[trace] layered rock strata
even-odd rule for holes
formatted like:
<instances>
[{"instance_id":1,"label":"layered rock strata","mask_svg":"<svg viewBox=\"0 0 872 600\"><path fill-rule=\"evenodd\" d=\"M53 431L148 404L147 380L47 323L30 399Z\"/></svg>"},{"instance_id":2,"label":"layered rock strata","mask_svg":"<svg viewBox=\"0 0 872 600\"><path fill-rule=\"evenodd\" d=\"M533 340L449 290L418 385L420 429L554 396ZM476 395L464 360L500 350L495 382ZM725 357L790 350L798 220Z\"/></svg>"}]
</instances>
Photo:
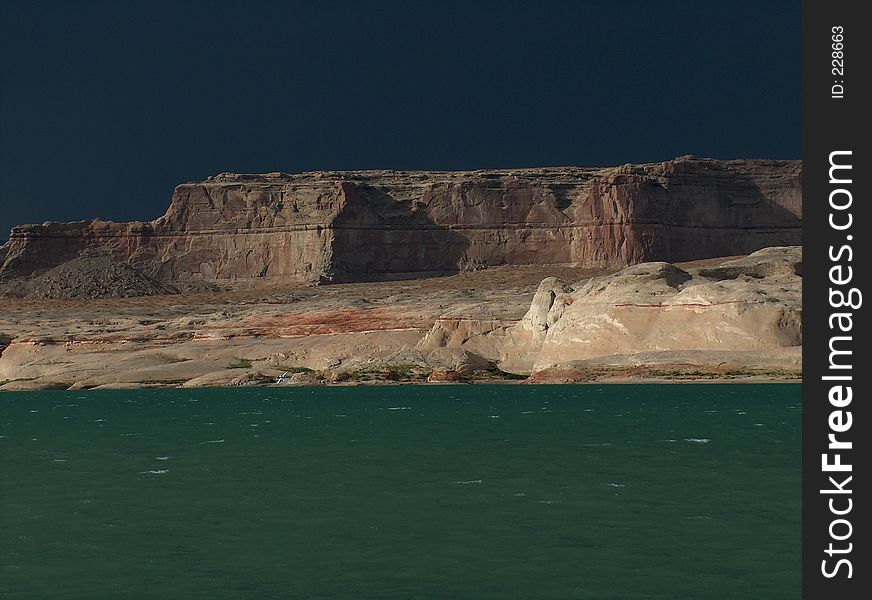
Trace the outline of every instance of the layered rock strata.
<instances>
[{"instance_id":1,"label":"layered rock strata","mask_svg":"<svg viewBox=\"0 0 872 600\"><path fill-rule=\"evenodd\" d=\"M415 172L383 171L248 175L224 174L176 187L167 213L151 222L115 223L98 220L14 227L0 254L0 280L33 275L82 256L102 255L132 266L145 275L166 283L252 279L276 281L357 281L448 273L497 265L570 264L593 267L613 267L653 260L678 261L748 253L766 246L800 244L801 227L801 163L797 161L747 160L725 161L684 157L667 162L606 168L556 168L455 172Z\"/></svg>"}]
</instances>

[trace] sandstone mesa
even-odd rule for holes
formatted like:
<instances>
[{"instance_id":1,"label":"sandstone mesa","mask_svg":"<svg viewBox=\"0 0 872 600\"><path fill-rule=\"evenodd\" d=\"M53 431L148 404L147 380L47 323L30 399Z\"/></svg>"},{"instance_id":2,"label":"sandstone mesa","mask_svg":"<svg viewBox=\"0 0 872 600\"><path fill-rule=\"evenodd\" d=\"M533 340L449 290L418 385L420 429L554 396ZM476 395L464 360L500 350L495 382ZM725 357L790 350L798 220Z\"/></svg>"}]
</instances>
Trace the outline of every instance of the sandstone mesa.
<instances>
[{"instance_id":1,"label":"sandstone mesa","mask_svg":"<svg viewBox=\"0 0 872 600\"><path fill-rule=\"evenodd\" d=\"M531 381L621 380L634 377L685 378L734 377L797 378L800 370L801 314L801 162L750 160L723 161L683 157L662 163L604 168L555 168L457 172L321 172L300 174L222 175L177 187L166 215L147 223L80 222L17 226L0 252L0 389L81 388L169 385L191 386L372 381L457 381L529 376Z\"/></svg>"},{"instance_id":2,"label":"sandstone mesa","mask_svg":"<svg viewBox=\"0 0 872 600\"><path fill-rule=\"evenodd\" d=\"M801 162L795 161L747 160L724 161L684 157L669 162L606 168L554 168L457 172L411 172L385 171L250 175L222 174L201 182L177 186L166 214L151 222L115 223L97 220L72 223L49 223L16 227L0 251L0 280L30 275L93 251L113 258L163 282L210 281L251 279L289 281L357 281L409 274L423 276L485 266L570 263L589 267L617 267L651 260L678 261L746 254L764 247L801 244Z\"/></svg>"}]
</instances>

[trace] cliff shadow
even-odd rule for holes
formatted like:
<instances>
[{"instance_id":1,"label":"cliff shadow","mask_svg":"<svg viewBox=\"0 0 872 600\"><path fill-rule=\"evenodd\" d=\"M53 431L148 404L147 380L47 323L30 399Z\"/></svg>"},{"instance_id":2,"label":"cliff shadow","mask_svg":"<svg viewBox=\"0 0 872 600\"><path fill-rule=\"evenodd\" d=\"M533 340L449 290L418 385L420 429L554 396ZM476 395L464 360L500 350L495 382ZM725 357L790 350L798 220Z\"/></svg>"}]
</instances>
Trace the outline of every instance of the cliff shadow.
<instances>
[{"instance_id":1,"label":"cliff shadow","mask_svg":"<svg viewBox=\"0 0 872 600\"><path fill-rule=\"evenodd\" d=\"M778 178L768 179L726 166L707 165L707 176L714 184L708 183L704 188L697 185L671 185L660 191L655 200L667 210L659 215L660 228L661 243L654 243L651 259L675 262L750 254L765 247L778 246L794 246L802 244L801 188L798 179L793 189ZM711 173L716 168L721 172Z\"/></svg>"},{"instance_id":2,"label":"cliff shadow","mask_svg":"<svg viewBox=\"0 0 872 600\"><path fill-rule=\"evenodd\" d=\"M331 282L349 282L410 279L457 274L464 267L470 243L466 236L434 221L428 214L426 205L419 200L398 199L378 187L358 184L343 183L345 201L331 225L333 236Z\"/></svg>"}]
</instances>

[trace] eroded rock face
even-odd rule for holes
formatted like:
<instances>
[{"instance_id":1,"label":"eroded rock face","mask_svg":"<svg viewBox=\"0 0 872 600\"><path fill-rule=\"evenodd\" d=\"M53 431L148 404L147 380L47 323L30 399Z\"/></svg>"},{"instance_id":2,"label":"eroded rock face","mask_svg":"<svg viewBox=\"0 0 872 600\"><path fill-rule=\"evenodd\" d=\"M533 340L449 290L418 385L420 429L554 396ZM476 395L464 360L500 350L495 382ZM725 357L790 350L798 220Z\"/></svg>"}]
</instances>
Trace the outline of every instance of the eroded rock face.
<instances>
[{"instance_id":1,"label":"eroded rock face","mask_svg":"<svg viewBox=\"0 0 872 600\"><path fill-rule=\"evenodd\" d=\"M742 259L726 262L716 266L685 271L669 263L655 262L631 266L612 275L595 277L575 285L572 290L555 294L546 314L538 292L526 317L509 330L503 350L503 368L524 372L535 372L615 356L641 356L654 353L685 353L692 359L694 353L764 353L802 346L801 272L802 252L800 246L762 249ZM559 282L548 280L542 283L548 290L559 286ZM533 324L546 323L544 332Z\"/></svg>"},{"instance_id":2,"label":"eroded rock face","mask_svg":"<svg viewBox=\"0 0 872 600\"><path fill-rule=\"evenodd\" d=\"M116 223L99 221L16 226L0 252L0 280L29 275L93 252L109 256L163 282L206 281L258 278L277 280L352 281L450 272L487 266L572 263L585 266L612 267L652 260L677 261L748 253L766 246L799 244L801 232L801 162L795 161L743 160L725 161L684 157L669 162L606 168L555 168L458 172L408 172L386 171L248 175L224 174L176 187L167 214L151 222Z\"/></svg>"}]
</instances>

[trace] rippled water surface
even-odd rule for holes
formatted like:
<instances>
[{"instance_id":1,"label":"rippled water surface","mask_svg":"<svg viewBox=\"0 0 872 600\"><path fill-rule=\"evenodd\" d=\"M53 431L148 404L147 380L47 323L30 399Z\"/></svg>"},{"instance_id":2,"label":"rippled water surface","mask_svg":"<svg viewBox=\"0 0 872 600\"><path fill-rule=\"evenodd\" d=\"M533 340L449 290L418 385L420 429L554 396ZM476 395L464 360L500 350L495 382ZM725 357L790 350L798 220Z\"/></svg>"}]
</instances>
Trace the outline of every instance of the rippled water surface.
<instances>
[{"instance_id":1,"label":"rippled water surface","mask_svg":"<svg viewBox=\"0 0 872 600\"><path fill-rule=\"evenodd\" d=\"M796 385L456 386L0 393L0 595L5 598L279 598L346 599L797 598L800 590L800 387Z\"/></svg>"}]
</instances>

